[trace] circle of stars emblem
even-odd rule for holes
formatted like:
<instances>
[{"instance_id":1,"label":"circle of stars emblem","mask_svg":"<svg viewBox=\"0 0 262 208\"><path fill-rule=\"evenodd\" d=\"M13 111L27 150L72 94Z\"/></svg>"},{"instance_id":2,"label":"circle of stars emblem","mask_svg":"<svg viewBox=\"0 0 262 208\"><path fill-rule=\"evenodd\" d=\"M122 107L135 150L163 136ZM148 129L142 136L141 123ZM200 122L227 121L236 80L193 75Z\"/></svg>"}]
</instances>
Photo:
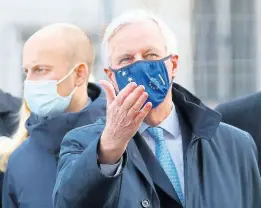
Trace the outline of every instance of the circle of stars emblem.
<instances>
[{"instance_id":1,"label":"circle of stars emblem","mask_svg":"<svg viewBox=\"0 0 262 208\"><path fill-rule=\"evenodd\" d=\"M159 89L160 85L158 81L154 78L150 78L149 87L153 89L154 90Z\"/></svg>"}]
</instances>

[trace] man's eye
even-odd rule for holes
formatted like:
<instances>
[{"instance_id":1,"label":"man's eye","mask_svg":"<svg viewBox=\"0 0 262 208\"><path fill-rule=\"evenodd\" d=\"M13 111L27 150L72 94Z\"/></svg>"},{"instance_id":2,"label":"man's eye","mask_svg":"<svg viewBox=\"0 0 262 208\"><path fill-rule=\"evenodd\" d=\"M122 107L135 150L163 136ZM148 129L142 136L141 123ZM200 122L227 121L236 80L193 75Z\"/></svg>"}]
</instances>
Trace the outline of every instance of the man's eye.
<instances>
[{"instance_id":1,"label":"man's eye","mask_svg":"<svg viewBox=\"0 0 262 208\"><path fill-rule=\"evenodd\" d=\"M156 54L154 53L150 53L145 56L148 58L158 58L160 57Z\"/></svg>"},{"instance_id":2,"label":"man's eye","mask_svg":"<svg viewBox=\"0 0 262 208\"><path fill-rule=\"evenodd\" d=\"M133 59L131 57L127 57L122 59L121 59L119 63L120 64L128 63Z\"/></svg>"},{"instance_id":3,"label":"man's eye","mask_svg":"<svg viewBox=\"0 0 262 208\"><path fill-rule=\"evenodd\" d=\"M34 71L38 73L42 73L46 70L43 68L38 68Z\"/></svg>"}]
</instances>

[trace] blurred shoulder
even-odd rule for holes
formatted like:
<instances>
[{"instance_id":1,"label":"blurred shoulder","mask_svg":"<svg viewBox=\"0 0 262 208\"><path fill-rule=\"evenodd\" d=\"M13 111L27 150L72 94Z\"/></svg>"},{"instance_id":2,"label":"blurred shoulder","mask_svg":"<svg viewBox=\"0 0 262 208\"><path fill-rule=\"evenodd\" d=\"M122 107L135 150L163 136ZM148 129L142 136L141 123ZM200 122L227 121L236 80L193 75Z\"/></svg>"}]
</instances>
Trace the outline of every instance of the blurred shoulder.
<instances>
[{"instance_id":1,"label":"blurred shoulder","mask_svg":"<svg viewBox=\"0 0 262 208\"><path fill-rule=\"evenodd\" d=\"M219 140L224 142L227 147L233 148L232 151L233 151L235 147L237 147L236 150L243 152L247 151L249 148L246 147L251 147L256 149L256 146L252 137L249 133L238 128L225 123L221 122L218 127L217 131L216 132L216 136L218 139Z\"/></svg>"},{"instance_id":2,"label":"blurred shoulder","mask_svg":"<svg viewBox=\"0 0 262 208\"><path fill-rule=\"evenodd\" d=\"M215 109L216 110L221 113L227 112L243 111L246 109L249 109L253 107L254 106L260 106L261 100L261 92L257 92L257 93L250 94L246 96L241 97L233 100L228 101L218 105Z\"/></svg>"},{"instance_id":3,"label":"blurred shoulder","mask_svg":"<svg viewBox=\"0 0 262 208\"><path fill-rule=\"evenodd\" d=\"M31 150L30 152L29 141L27 138L23 143L22 143L14 150L10 156L7 164L7 168L10 169L14 169L19 168L25 166L25 165L30 157L30 155L32 152Z\"/></svg>"}]
</instances>

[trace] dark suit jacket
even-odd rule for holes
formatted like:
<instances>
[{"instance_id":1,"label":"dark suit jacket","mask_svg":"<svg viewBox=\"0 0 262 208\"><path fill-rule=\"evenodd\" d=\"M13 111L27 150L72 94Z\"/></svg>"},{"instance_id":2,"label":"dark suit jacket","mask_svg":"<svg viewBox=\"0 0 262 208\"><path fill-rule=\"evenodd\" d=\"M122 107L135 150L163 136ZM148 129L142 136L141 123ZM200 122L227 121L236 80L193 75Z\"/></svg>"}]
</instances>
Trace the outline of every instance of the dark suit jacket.
<instances>
[{"instance_id":1,"label":"dark suit jacket","mask_svg":"<svg viewBox=\"0 0 262 208\"><path fill-rule=\"evenodd\" d=\"M177 84L173 84L173 99L178 115L183 140L185 203L185 208L260 208L260 177L257 165L255 144L251 137L248 133L227 124L220 123L221 115L205 106L195 97ZM140 207L161 208L183 208L172 185L161 166L143 138L137 133L130 141L123 157L124 161L121 173L112 177L104 176L100 170L97 160L97 150L100 137L105 125L105 119L101 119L94 124L75 129L68 133L62 141L58 171L53 197L55 208L70 208L74 207L81 208L136 208Z\"/></svg>"},{"instance_id":2,"label":"dark suit jacket","mask_svg":"<svg viewBox=\"0 0 262 208\"><path fill-rule=\"evenodd\" d=\"M215 109L222 114L222 121L226 123L234 126L248 132L253 138L256 144L258 151L258 162L259 168L260 170L261 141L261 92L257 92L259 93L252 94L220 105Z\"/></svg>"}]
</instances>

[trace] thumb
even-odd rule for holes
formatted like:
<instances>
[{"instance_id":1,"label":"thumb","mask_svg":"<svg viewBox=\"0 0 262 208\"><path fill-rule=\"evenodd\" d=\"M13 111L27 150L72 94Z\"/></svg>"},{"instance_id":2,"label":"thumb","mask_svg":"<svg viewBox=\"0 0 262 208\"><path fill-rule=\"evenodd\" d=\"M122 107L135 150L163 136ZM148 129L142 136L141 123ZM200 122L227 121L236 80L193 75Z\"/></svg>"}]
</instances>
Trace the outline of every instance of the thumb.
<instances>
[{"instance_id":1,"label":"thumb","mask_svg":"<svg viewBox=\"0 0 262 208\"><path fill-rule=\"evenodd\" d=\"M113 85L109 82L105 80L100 80L99 83L104 89L106 93L107 101L107 103L108 105L112 103L116 97L115 91Z\"/></svg>"}]
</instances>

